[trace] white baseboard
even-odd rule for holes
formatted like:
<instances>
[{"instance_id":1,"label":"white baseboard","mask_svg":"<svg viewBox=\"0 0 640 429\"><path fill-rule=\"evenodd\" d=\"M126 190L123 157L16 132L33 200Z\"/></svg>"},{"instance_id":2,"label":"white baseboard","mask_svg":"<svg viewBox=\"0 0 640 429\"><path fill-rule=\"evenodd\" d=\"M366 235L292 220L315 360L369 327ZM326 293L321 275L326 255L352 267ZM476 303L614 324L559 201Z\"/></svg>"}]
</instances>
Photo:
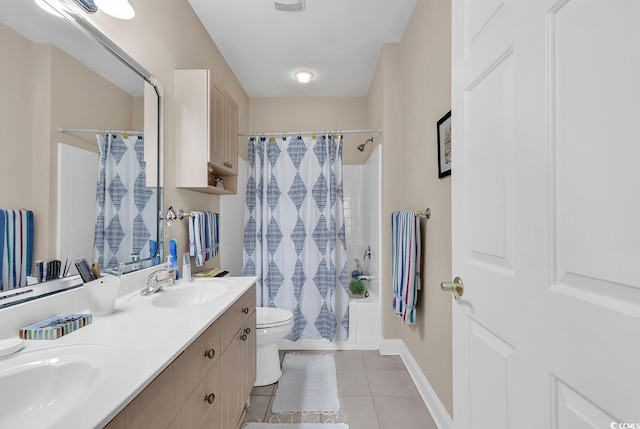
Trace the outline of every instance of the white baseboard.
<instances>
[{"instance_id":1,"label":"white baseboard","mask_svg":"<svg viewBox=\"0 0 640 429\"><path fill-rule=\"evenodd\" d=\"M453 425L452 419L448 412L440 400L424 374L411 354L404 341L397 339L387 339L381 341L379 352L383 355L399 355L402 359L409 373L429 411L438 429L452 429Z\"/></svg>"},{"instance_id":2,"label":"white baseboard","mask_svg":"<svg viewBox=\"0 0 640 429\"><path fill-rule=\"evenodd\" d=\"M349 350L379 350L381 340L370 340L351 343L346 341L332 342L321 340L299 340L297 341L283 340L278 341L278 350L321 350L326 351Z\"/></svg>"}]
</instances>

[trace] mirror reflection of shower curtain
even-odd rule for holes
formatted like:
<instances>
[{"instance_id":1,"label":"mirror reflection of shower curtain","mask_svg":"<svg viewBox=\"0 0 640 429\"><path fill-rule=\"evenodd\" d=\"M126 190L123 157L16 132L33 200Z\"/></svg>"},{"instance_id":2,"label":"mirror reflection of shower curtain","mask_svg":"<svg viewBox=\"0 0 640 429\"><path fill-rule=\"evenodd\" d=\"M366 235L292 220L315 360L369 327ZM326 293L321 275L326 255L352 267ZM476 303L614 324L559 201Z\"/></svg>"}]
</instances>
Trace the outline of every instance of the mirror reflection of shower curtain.
<instances>
[{"instance_id":1,"label":"mirror reflection of shower curtain","mask_svg":"<svg viewBox=\"0 0 640 429\"><path fill-rule=\"evenodd\" d=\"M294 313L294 326L289 340L325 338L332 341L347 340L349 321L347 283L346 242L344 220L342 170L342 137L317 135L317 138L304 137L284 138L250 138L248 145L249 178L247 183L245 225L243 252L243 275L257 276L257 306L286 308Z\"/></svg>"},{"instance_id":2,"label":"mirror reflection of shower curtain","mask_svg":"<svg viewBox=\"0 0 640 429\"><path fill-rule=\"evenodd\" d=\"M143 259L148 258L151 235L150 231L155 231L157 219L156 206L156 189L146 187L146 165L144 157L144 142L142 136L131 136L109 134L97 136L100 150L98 177L96 192L96 221L93 258L97 260L102 268L115 270L121 262L130 262L136 258Z\"/></svg>"}]
</instances>

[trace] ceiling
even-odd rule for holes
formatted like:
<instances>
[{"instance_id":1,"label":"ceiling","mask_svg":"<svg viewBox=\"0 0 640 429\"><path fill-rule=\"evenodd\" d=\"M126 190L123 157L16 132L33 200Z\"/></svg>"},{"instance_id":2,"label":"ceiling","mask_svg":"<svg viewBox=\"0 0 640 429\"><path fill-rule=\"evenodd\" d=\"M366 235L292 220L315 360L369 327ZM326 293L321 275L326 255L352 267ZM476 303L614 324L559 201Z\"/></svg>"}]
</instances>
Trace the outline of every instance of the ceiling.
<instances>
[{"instance_id":1,"label":"ceiling","mask_svg":"<svg viewBox=\"0 0 640 429\"><path fill-rule=\"evenodd\" d=\"M220 50L249 97L363 96L367 94L383 43L400 41L414 8L416 0L306 0L306 11L296 12L276 11L272 0L188 0L192 7ZM300 69L312 70L315 76L309 84L298 83L293 76L294 72Z\"/></svg>"}]
</instances>

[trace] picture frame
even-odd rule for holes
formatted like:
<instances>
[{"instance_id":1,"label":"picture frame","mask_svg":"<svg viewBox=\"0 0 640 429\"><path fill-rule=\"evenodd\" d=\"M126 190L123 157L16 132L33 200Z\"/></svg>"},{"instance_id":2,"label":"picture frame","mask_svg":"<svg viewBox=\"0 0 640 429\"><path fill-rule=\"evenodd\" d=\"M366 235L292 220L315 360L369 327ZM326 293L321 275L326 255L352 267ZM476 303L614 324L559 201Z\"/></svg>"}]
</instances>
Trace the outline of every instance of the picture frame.
<instances>
[{"instance_id":1,"label":"picture frame","mask_svg":"<svg viewBox=\"0 0 640 429\"><path fill-rule=\"evenodd\" d=\"M451 110L443 116L437 123L437 133L438 155L438 177L441 179L447 176L451 175L451 118Z\"/></svg>"}]
</instances>

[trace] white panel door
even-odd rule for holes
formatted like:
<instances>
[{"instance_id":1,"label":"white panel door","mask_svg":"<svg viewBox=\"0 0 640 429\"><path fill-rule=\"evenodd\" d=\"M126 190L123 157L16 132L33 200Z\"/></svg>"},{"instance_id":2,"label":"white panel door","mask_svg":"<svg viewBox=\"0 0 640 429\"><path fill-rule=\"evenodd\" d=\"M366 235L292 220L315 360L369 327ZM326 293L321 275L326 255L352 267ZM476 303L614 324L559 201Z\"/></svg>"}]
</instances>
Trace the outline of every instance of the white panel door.
<instances>
[{"instance_id":1,"label":"white panel door","mask_svg":"<svg viewBox=\"0 0 640 429\"><path fill-rule=\"evenodd\" d=\"M464 280L464 295L453 303L454 389L454 425L456 429L517 428L620 428L622 423L640 423L640 205L640 132L637 125L640 114L640 2L634 0L597 1L593 0L453 0L452 44L453 202L453 273Z\"/></svg>"},{"instance_id":2,"label":"white panel door","mask_svg":"<svg viewBox=\"0 0 640 429\"><path fill-rule=\"evenodd\" d=\"M71 261L92 257L94 248L94 241L96 209L96 191L98 175L99 157L98 153L65 144L59 143L58 148L57 232L57 242L56 257L64 262L67 258Z\"/></svg>"}]
</instances>

